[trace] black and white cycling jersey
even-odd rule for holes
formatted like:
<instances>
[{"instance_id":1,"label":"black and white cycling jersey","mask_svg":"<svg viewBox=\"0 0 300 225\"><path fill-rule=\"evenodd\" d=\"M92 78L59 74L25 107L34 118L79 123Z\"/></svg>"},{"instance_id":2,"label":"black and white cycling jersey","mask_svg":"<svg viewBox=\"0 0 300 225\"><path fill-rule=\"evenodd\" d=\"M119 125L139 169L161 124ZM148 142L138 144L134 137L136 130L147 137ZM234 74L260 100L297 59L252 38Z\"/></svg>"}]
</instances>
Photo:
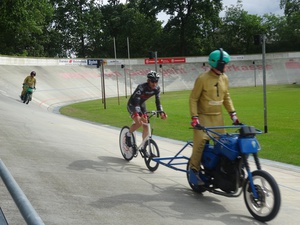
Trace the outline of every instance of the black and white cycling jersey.
<instances>
[{"instance_id":1,"label":"black and white cycling jersey","mask_svg":"<svg viewBox=\"0 0 300 225\"><path fill-rule=\"evenodd\" d=\"M143 113L147 111L145 101L149 99L150 97L155 96L155 101L157 110L159 111L163 111L160 101L160 87L157 85L155 89L151 89L148 84L147 81L146 83L140 84L137 87L134 92L131 96L128 102L127 107L128 110L131 115L136 112L139 113Z\"/></svg>"}]
</instances>

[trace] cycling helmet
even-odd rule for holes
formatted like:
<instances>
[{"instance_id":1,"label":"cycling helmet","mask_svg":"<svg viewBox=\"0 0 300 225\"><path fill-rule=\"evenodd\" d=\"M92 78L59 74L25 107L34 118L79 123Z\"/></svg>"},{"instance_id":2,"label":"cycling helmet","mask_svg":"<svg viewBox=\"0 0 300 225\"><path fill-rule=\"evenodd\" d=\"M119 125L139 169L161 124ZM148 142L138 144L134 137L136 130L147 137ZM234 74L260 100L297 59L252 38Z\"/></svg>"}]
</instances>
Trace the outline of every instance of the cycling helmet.
<instances>
[{"instance_id":1,"label":"cycling helmet","mask_svg":"<svg viewBox=\"0 0 300 225\"><path fill-rule=\"evenodd\" d=\"M160 75L154 71L150 71L147 75L147 78L151 80L151 81L158 82Z\"/></svg>"},{"instance_id":2,"label":"cycling helmet","mask_svg":"<svg viewBox=\"0 0 300 225\"><path fill-rule=\"evenodd\" d=\"M210 53L209 58L209 65L214 68L222 72L224 72L224 68L226 64L230 61L230 57L228 53L221 48L218 50L216 50Z\"/></svg>"},{"instance_id":3,"label":"cycling helmet","mask_svg":"<svg viewBox=\"0 0 300 225\"><path fill-rule=\"evenodd\" d=\"M36 72L34 71L33 71L29 74L35 76L36 76Z\"/></svg>"}]
</instances>

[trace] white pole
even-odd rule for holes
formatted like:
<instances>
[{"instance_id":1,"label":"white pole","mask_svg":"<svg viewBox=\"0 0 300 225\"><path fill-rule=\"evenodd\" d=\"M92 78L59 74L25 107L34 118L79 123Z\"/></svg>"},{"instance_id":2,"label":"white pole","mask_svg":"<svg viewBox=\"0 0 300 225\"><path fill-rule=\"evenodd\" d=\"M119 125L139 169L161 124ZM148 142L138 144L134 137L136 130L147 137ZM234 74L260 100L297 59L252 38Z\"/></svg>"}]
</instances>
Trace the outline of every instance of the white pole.
<instances>
[{"instance_id":1,"label":"white pole","mask_svg":"<svg viewBox=\"0 0 300 225\"><path fill-rule=\"evenodd\" d=\"M128 56L129 71L130 86L130 92L132 95L132 86L131 75L131 71L130 56L130 52L129 41L129 37L127 37L127 42Z\"/></svg>"},{"instance_id":2,"label":"white pole","mask_svg":"<svg viewBox=\"0 0 300 225\"><path fill-rule=\"evenodd\" d=\"M115 36L113 39L114 44L114 48L115 60L115 73L117 81L117 91L118 99L118 103L120 106L119 95L119 85L117 71L117 64L116 49L116 45Z\"/></svg>"}]
</instances>

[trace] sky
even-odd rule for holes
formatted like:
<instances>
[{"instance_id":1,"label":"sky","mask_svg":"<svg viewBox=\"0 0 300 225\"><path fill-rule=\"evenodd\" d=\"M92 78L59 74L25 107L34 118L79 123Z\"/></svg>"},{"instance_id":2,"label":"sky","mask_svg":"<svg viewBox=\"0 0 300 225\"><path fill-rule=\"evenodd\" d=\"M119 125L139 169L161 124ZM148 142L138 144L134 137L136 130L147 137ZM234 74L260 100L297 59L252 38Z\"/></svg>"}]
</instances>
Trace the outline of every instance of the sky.
<instances>
[{"instance_id":1,"label":"sky","mask_svg":"<svg viewBox=\"0 0 300 225\"><path fill-rule=\"evenodd\" d=\"M260 16L261 16L266 13L274 13L272 14L283 16L284 14L282 9L280 9L280 0L242 0L242 4L243 6L242 8L250 14L256 14ZM236 5L237 1L238 0L223 0L223 4L224 8L225 6ZM168 18L163 12L158 15L158 19L162 21L166 22ZM225 16L224 12L221 12L220 16ZM103 0L103 3L106 4L108 0ZM126 2L126 0L121 0L122 4Z\"/></svg>"},{"instance_id":2,"label":"sky","mask_svg":"<svg viewBox=\"0 0 300 225\"><path fill-rule=\"evenodd\" d=\"M248 11L249 14L254 14L261 15L261 16L266 13L273 13L276 15L284 16L283 11L284 10L280 9L280 0L242 0L243 9L246 11ZM237 0L223 0L223 5L225 6L236 5Z\"/></svg>"},{"instance_id":3,"label":"sky","mask_svg":"<svg viewBox=\"0 0 300 225\"><path fill-rule=\"evenodd\" d=\"M267 13L274 13L272 14L283 16L284 14L283 9L280 9L280 0L242 0L242 5L243 5L242 9L248 12L248 14L256 14L260 16L261 16ZM233 5L235 6L237 4L237 0L223 0L223 7ZM159 21L160 20L164 20L166 22L168 18L169 17L162 13L158 16ZM225 14L223 10L220 14L221 17L225 16Z\"/></svg>"}]
</instances>

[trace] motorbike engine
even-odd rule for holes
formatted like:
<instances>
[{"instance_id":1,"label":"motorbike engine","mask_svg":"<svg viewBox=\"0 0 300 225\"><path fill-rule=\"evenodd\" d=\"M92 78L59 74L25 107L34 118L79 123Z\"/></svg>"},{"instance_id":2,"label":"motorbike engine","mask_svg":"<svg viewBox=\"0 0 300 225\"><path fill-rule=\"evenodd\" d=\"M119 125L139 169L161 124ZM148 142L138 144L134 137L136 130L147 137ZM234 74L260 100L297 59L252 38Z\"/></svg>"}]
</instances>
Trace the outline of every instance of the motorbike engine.
<instances>
[{"instance_id":1,"label":"motorbike engine","mask_svg":"<svg viewBox=\"0 0 300 225\"><path fill-rule=\"evenodd\" d=\"M239 160L236 160L232 161L225 157L221 157L219 163L219 164L214 172L214 187L219 188L225 192L228 193L235 191L236 191L237 187L237 182L241 183L240 182L239 180L241 176L241 172Z\"/></svg>"}]
</instances>

